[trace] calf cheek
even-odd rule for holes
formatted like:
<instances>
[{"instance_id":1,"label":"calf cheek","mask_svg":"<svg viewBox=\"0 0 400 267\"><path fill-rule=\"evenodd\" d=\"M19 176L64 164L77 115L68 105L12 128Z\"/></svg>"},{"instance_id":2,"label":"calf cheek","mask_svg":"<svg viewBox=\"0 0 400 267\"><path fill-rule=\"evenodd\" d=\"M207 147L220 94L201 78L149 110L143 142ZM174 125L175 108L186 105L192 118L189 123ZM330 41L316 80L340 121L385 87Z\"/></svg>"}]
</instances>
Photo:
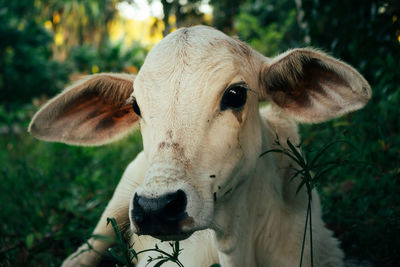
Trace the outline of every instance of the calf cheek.
<instances>
[{"instance_id":1,"label":"calf cheek","mask_svg":"<svg viewBox=\"0 0 400 267\"><path fill-rule=\"evenodd\" d=\"M239 137L239 141L243 154L243 159L241 171L243 176L248 176L252 174L255 170L256 165L260 155L263 151L262 137L261 128L261 122L260 118L258 114L258 108L253 116L249 116L241 131Z\"/></svg>"},{"instance_id":2,"label":"calf cheek","mask_svg":"<svg viewBox=\"0 0 400 267\"><path fill-rule=\"evenodd\" d=\"M218 192L225 190L225 187L229 186L234 183L233 179L240 168L242 160L244 156L243 150L239 140L240 133L239 132L240 129L237 124L220 122L215 124L216 126L211 129L208 137L207 152L203 157L203 167L207 172L207 177L209 185L207 194L208 193L211 199L215 202L217 197L220 193Z\"/></svg>"},{"instance_id":3,"label":"calf cheek","mask_svg":"<svg viewBox=\"0 0 400 267\"><path fill-rule=\"evenodd\" d=\"M214 140L213 151L209 154L214 154L213 159L210 163L218 167L215 176L209 178L212 180L211 192L214 203L219 199L223 199L229 196L236 188L249 179L254 174L259 156L262 151L262 144L261 123L257 110L249 110L251 116L247 116L246 120L239 126L232 126L228 129L224 129L225 134ZM218 132L223 129L217 128Z\"/></svg>"}]
</instances>

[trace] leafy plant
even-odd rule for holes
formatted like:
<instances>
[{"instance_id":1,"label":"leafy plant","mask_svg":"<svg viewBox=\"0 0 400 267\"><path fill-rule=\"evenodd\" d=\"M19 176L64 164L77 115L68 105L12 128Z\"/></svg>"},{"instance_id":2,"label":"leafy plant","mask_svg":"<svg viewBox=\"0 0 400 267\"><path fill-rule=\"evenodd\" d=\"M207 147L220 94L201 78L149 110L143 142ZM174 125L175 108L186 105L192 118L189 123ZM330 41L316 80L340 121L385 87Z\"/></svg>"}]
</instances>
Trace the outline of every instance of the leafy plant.
<instances>
[{"instance_id":1,"label":"leafy plant","mask_svg":"<svg viewBox=\"0 0 400 267\"><path fill-rule=\"evenodd\" d=\"M303 237L301 254L299 266L302 266L306 236L307 232L307 228L309 225L310 254L311 260L311 266L313 266L313 250L312 227L312 216L311 211L312 191L326 173L342 165L348 163L348 161L341 161L337 160L329 162L321 162L322 156L325 155L326 151L337 143L341 143L346 141L341 140L329 143L314 154L313 157L309 157L310 154L301 153L301 145L294 146L289 139L287 139L286 146L282 145L277 137L275 144L280 148L268 150L264 152L259 156L261 157L269 153L280 153L288 157L298 164L298 168L291 167L294 172L289 180L291 181L300 176L301 181L298 186L296 193L297 194L305 185L308 198L308 203Z\"/></svg>"},{"instance_id":2,"label":"leafy plant","mask_svg":"<svg viewBox=\"0 0 400 267\"><path fill-rule=\"evenodd\" d=\"M107 218L107 225L111 223L114 232L116 236L117 245L116 249L115 247L109 248L109 252L118 262L124 266L133 267L134 267L133 260L138 258L137 257L137 253L136 252L129 243L130 242L125 242L120 232L116 221L115 218Z\"/></svg>"},{"instance_id":3,"label":"leafy plant","mask_svg":"<svg viewBox=\"0 0 400 267\"><path fill-rule=\"evenodd\" d=\"M159 248L156 243L154 248L144 250L137 252L133 249L133 245L131 245L123 239L120 231L117 224L116 220L113 218L107 218L107 224L111 223L114 232L117 238L117 247L115 248L113 247L109 249L110 254L124 266L134 267L133 261L134 259L138 260L138 255L142 253L153 251L154 252L160 253L160 255L154 258L149 256L148 260L148 264L154 261L157 263L153 267L158 267L165 263L169 261L176 263L176 266L183 267L183 265L178 258L181 251L179 241L171 242L169 243L173 252L169 253Z\"/></svg>"}]
</instances>

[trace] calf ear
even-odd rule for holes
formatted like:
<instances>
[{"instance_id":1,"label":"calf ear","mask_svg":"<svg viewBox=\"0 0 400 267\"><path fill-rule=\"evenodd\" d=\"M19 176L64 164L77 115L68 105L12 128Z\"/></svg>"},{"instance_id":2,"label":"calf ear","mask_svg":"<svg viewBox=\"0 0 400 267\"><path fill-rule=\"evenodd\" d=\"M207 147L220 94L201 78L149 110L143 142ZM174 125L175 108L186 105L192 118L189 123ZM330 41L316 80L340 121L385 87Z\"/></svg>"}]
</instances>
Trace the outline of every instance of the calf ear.
<instances>
[{"instance_id":1,"label":"calf ear","mask_svg":"<svg viewBox=\"0 0 400 267\"><path fill-rule=\"evenodd\" d=\"M28 131L38 138L43 140L60 142L77 145L99 145L111 142L118 139L131 130L139 118L133 111L130 104L127 102L133 91L133 83L136 76L123 74L99 74L92 75L74 84L57 96L52 99L37 112L33 118L29 126Z\"/></svg>"},{"instance_id":2,"label":"calf ear","mask_svg":"<svg viewBox=\"0 0 400 267\"><path fill-rule=\"evenodd\" d=\"M265 64L261 72L261 78L267 94L277 105L297 120L301 122L321 122L361 108L367 103L371 96L371 89L367 81L353 68L345 63L331 57L321 52L309 48L291 50L275 58L270 62Z\"/></svg>"}]
</instances>

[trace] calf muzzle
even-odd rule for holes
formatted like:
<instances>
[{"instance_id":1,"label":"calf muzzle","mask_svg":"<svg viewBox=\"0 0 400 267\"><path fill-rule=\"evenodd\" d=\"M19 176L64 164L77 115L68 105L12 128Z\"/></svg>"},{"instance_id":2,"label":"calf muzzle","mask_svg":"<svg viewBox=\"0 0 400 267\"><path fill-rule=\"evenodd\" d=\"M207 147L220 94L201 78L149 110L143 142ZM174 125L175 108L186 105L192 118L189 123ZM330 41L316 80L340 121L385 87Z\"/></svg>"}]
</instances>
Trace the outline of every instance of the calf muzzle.
<instances>
[{"instance_id":1,"label":"calf muzzle","mask_svg":"<svg viewBox=\"0 0 400 267\"><path fill-rule=\"evenodd\" d=\"M181 190L177 190L176 192L166 194L156 198L149 198L135 194L133 200L133 208L131 211L132 218L137 228L137 234L150 235L161 239L183 239L179 237L186 234L182 233L181 227L182 223L188 216L186 211L187 199L185 192ZM172 237L176 235L176 238ZM166 238L171 237L173 238Z\"/></svg>"}]
</instances>

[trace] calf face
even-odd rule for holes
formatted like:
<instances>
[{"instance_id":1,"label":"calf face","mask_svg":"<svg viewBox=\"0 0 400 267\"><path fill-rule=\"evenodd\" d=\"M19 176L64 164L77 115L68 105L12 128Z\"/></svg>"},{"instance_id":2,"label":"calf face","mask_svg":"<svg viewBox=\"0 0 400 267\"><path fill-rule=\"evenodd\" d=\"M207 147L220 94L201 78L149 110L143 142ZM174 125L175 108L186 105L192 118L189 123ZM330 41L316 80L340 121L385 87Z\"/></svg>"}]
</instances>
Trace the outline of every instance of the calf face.
<instances>
[{"instance_id":1,"label":"calf face","mask_svg":"<svg viewBox=\"0 0 400 267\"><path fill-rule=\"evenodd\" d=\"M270 100L272 105L299 121L308 122L320 122L360 108L365 105L371 95L370 87L358 72L344 63L315 50L309 49L292 50L273 59L264 57L241 42L211 28L199 26L179 30L167 36L150 51L133 85L131 77L106 74L95 76L61 94L37 113L30 126L30 132L42 139L77 144L103 144L115 139L131 129L139 118L147 167L145 180L132 194L130 217L132 230L138 234L148 234L166 240L186 238L198 229L215 228L213 221L215 208L227 201L234 201L235 190L252 178L262 147L263 131L258 109L258 100Z\"/></svg>"},{"instance_id":2,"label":"calf face","mask_svg":"<svg viewBox=\"0 0 400 267\"><path fill-rule=\"evenodd\" d=\"M177 239L185 237L195 230L209 227L213 218L213 210L215 202L232 193L232 189L246 177L251 175L261 148L261 134L257 114L258 93L254 90L258 88L258 74L248 68L255 68L250 49L242 43L228 38L221 33L207 28L198 28L195 31L184 29L167 37L150 52L135 81L135 89L132 97L139 107L141 116L140 124L143 138L144 149L148 164L148 168L144 183L136 189L132 203L131 221L135 232L142 234L151 234L164 239ZM183 204L177 205L179 199Z\"/></svg>"}]
</instances>

